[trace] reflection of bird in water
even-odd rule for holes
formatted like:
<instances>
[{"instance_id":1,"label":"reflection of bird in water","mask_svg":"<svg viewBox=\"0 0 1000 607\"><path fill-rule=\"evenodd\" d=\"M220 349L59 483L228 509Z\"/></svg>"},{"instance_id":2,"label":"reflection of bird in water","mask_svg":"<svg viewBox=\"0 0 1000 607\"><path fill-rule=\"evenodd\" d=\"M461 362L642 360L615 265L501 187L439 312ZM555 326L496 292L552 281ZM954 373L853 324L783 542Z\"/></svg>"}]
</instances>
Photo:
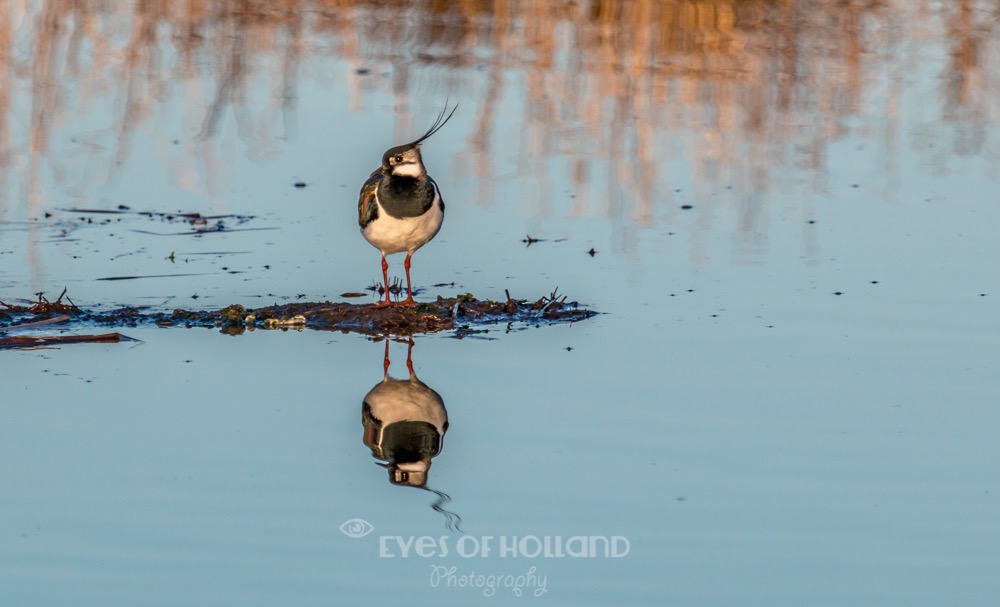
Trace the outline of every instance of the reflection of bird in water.
<instances>
[{"instance_id":1,"label":"reflection of bird in water","mask_svg":"<svg viewBox=\"0 0 1000 607\"><path fill-rule=\"evenodd\" d=\"M421 487L425 486L432 458L440 452L444 435L448 427L447 411L439 394L419 380L413 371L412 360L408 354L407 366L409 373L409 380L399 380L389 376L388 339L386 349L383 380L370 390L364 399L363 407L364 443L372 449L374 457L388 462L391 483Z\"/></svg>"},{"instance_id":2,"label":"reflection of bird in water","mask_svg":"<svg viewBox=\"0 0 1000 607\"><path fill-rule=\"evenodd\" d=\"M451 499L448 494L426 487L432 458L440 453L449 424L444 402L440 395L417 378L413 368L412 357L413 340L408 343L407 360L408 380L400 380L389 376L389 340L386 338L383 365L383 380L371 389L364 398L362 416L364 431L364 442L371 450L374 457L383 461L389 472L389 479L392 484L416 487L432 492L439 497L431 507L446 516L448 528L457 528L462 518L442 507Z\"/></svg>"}]
</instances>

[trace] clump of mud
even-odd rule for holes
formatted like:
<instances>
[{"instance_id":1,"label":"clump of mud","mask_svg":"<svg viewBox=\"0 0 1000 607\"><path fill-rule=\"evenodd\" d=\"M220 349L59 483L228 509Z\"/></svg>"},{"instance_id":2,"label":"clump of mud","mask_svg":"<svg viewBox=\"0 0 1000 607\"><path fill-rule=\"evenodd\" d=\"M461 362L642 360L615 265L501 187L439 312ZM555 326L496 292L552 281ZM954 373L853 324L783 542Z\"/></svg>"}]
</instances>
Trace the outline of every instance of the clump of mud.
<instances>
[{"instance_id":1,"label":"clump of mud","mask_svg":"<svg viewBox=\"0 0 1000 607\"><path fill-rule=\"evenodd\" d=\"M49 302L42 297L32 306L12 306L0 302L0 331L47 325L62 329L71 326L133 327L143 325L197 327L215 327L227 334L237 334L260 329L310 329L370 335L408 335L452 331L456 337L486 333L489 325L502 325L508 330L585 320L597 313L554 293L533 301L511 298L508 292L505 301L480 300L469 294L408 306L399 305L387 306L338 302L300 302L255 308L234 304L218 310L192 310L178 309L171 312L125 307L108 310L88 310L62 302L65 291L56 302Z\"/></svg>"},{"instance_id":2,"label":"clump of mud","mask_svg":"<svg viewBox=\"0 0 1000 607\"><path fill-rule=\"evenodd\" d=\"M309 329L358 333L368 335L407 335L453 331L459 336L484 332L487 325L504 324L519 328L584 320L594 315L593 311L553 294L549 297L542 297L535 301L516 300L508 296L506 301L479 300L471 295L446 298L440 297L435 301L409 306L388 306L327 302L300 302L249 309L237 304L219 310L202 312L175 310L168 319L161 319L159 323L170 322L187 326L200 325L219 326L224 333L237 334L256 329Z\"/></svg>"}]
</instances>

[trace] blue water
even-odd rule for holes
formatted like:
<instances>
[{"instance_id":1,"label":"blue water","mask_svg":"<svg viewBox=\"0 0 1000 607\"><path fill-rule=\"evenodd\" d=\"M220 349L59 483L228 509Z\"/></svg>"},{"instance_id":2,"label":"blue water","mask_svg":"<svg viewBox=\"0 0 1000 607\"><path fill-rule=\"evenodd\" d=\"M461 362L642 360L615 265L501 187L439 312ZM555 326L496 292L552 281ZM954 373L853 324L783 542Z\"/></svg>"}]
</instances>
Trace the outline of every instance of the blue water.
<instances>
[{"instance_id":1,"label":"blue water","mask_svg":"<svg viewBox=\"0 0 1000 607\"><path fill-rule=\"evenodd\" d=\"M359 56L339 37L306 28L292 95L280 105L282 44L256 44L247 54L246 96L225 107L215 133L204 137L204 116L219 80L215 55L203 50L200 72L169 71L124 136L113 118L122 103L110 75L66 72L44 152L30 150L31 103L41 94L20 71L12 75L0 231L0 301L68 293L79 306L199 307L332 299L379 279L378 254L356 232L356 192L386 147L423 132L448 98L461 104L453 120L424 147L424 158L449 203L443 232L413 258L419 300L471 292L482 298L537 298L554 290L604 313L582 323L511 331L500 325L469 339L418 335L411 354L416 376L443 399L450 424L428 474L428 491L393 485L363 441L362 398L383 379L383 343L341 333L260 330L234 337L209 329L122 328L135 341L0 353L0 605L319 605L385 602L685 605L991 605L1000 591L1000 528L997 524L1000 325L996 311L999 208L996 203L997 110L976 75L997 73L989 60L964 72L985 97L957 116L940 97L951 37L946 9L936 9L929 41L920 14L904 10L894 34L919 49L920 68L896 80L898 41L881 50L852 113L825 115L826 80L806 78L804 104L763 135L727 126L726 112L746 106L704 92L664 118L647 155L637 123L580 124L588 114L536 114L535 79L558 83L565 62L503 67L503 93L488 107L489 70L416 58L406 72L380 54L394 44L361 27ZM188 230L183 221L71 213L68 208L118 208L254 216L235 231L197 237L152 235ZM680 72L647 85L719 87L718 81ZM407 344L393 341L389 376L406 379ZM16 58L34 57L38 28L12 41ZM127 13L106 15L109 40L126 45L121 24ZM181 67L180 52L164 37L162 66ZM101 48L89 43L85 57L114 73ZM364 537L351 537L341 527L356 518L368 525ZM100 277L188 274L106 282ZM583 537L588 555L566 554ZM449 23L447 15L404 23ZM982 43L997 49L995 25ZM256 24L244 34L260 43Z\"/></svg>"}]
</instances>

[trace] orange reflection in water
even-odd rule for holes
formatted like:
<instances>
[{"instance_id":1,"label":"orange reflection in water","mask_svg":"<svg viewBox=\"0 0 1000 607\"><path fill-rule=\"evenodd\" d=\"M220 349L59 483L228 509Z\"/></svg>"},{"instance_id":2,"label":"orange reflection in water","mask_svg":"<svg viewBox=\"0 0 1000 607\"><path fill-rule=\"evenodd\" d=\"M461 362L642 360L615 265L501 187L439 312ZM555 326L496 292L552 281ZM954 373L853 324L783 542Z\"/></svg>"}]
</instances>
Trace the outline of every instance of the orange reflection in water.
<instances>
[{"instance_id":1,"label":"orange reflection in water","mask_svg":"<svg viewBox=\"0 0 1000 607\"><path fill-rule=\"evenodd\" d=\"M902 135L899 123L908 78L923 69L923 47L939 45L947 57L936 74L936 115L920 137L952 141L931 154L995 154L999 99L997 42L1000 11L995 1L789 0L596 0L575 2L397 1L160 2L112 3L93 0L0 1L0 192L6 206L16 196L36 215L44 196L39 172L50 166L54 185L79 191L114 179L129 156L133 134L171 100L183 99L183 131L199 133L172 148L166 140L157 143L180 188L212 193L225 157L212 143L222 121L232 118L251 158L277 154L282 139L296 133L295 101L304 62L343 57L354 69L347 76L353 109L361 106L370 83L357 69L391 73L384 85L396 99L397 130L407 133L410 97L474 95L476 119L467 162L482 184L480 203L489 202L500 104L511 87L523 87L517 171L533 185L538 216L601 214L638 227L672 217L678 205L664 170L674 160L687 163L698 200L707 200L718 183L748 195L737 201L740 230L754 232L758 215L752 194L768 191L779 169L799 170L814 191L824 191L829 146L852 132L875 139L886 148L886 172L894 173ZM77 141L92 151L86 160L69 148L53 149L52 132L92 112L105 99L114 100L103 130L79 134ZM552 179L567 180L578 195L566 202ZM26 142L11 129L29 107ZM597 174L606 175L607 191L591 192ZM565 161L567 175L554 175L551 160ZM12 172L24 181L11 191ZM309 76L318 79L331 70L316 69ZM948 158L930 158L939 167Z\"/></svg>"}]
</instances>

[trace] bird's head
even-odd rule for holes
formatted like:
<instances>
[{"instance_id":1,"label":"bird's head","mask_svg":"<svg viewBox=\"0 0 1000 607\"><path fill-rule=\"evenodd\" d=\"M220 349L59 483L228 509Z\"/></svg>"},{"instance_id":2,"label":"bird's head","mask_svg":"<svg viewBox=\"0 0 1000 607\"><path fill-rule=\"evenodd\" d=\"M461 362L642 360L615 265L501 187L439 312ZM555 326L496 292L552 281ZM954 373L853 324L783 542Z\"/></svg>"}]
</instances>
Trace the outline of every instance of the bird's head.
<instances>
[{"instance_id":1,"label":"bird's head","mask_svg":"<svg viewBox=\"0 0 1000 607\"><path fill-rule=\"evenodd\" d=\"M394 176L420 177L426 175L426 171L422 161L419 144L407 144L391 148L384 153L382 163L383 169Z\"/></svg>"},{"instance_id":2,"label":"bird's head","mask_svg":"<svg viewBox=\"0 0 1000 607\"><path fill-rule=\"evenodd\" d=\"M446 117L447 106L443 109L427 132L416 140L412 142L391 148L384 153L382 161L382 167L383 171L394 176L421 177L426 176L426 170L422 162L420 151L420 144L439 130L451 117L458 108L457 104Z\"/></svg>"}]
</instances>

